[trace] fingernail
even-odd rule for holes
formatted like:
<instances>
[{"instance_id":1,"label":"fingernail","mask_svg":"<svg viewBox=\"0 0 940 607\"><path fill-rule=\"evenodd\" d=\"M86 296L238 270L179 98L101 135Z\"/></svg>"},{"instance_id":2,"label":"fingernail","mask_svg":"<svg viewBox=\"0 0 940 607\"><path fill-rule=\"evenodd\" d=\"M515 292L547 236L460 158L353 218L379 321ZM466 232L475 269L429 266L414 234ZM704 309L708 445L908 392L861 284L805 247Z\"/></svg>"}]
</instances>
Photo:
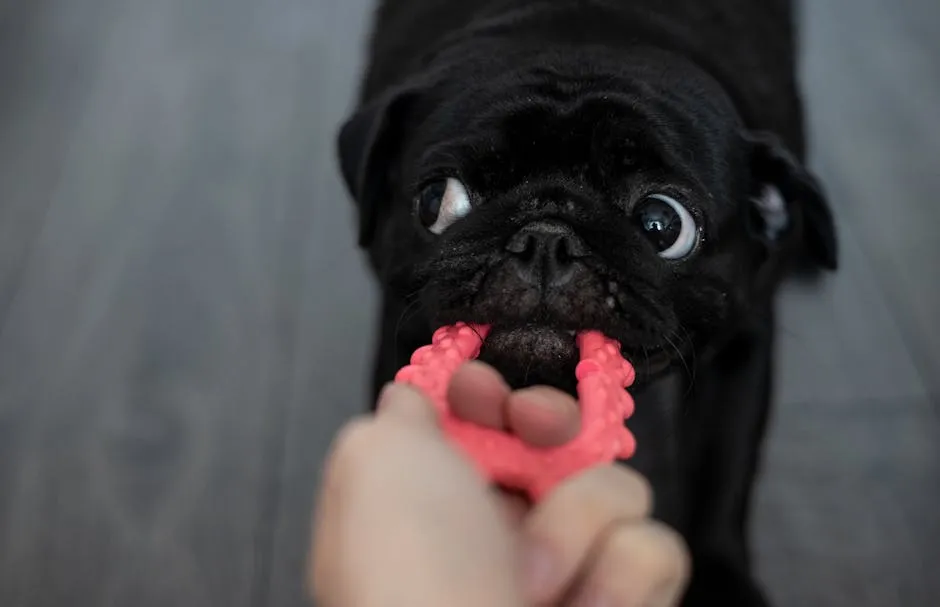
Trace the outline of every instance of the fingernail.
<instances>
[{"instance_id":1,"label":"fingernail","mask_svg":"<svg viewBox=\"0 0 940 607\"><path fill-rule=\"evenodd\" d=\"M524 589L528 598L532 601L539 602L551 598L555 590L558 569L554 554L545 546L538 543L530 543L525 546L523 557L523 563Z\"/></svg>"}]
</instances>

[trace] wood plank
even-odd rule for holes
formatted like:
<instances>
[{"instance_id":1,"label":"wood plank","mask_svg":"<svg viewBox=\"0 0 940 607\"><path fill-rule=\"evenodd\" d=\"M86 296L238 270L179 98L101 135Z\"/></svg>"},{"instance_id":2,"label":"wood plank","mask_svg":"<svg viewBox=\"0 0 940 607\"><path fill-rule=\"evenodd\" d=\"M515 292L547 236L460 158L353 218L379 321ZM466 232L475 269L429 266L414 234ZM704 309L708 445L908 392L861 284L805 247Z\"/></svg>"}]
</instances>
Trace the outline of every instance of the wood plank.
<instances>
[{"instance_id":1,"label":"wood plank","mask_svg":"<svg viewBox=\"0 0 940 607\"><path fill-rule=\"evenodd\" d=\"M18 607L72 604L205 606L259 604L258 588L265 588L276 504L296 306L296 248L313 231L309 199L294 197L311 175L304 146L283 147L308 109L295 106L291 87L304 77L288 59L298 50L275 31L254 30L255 2L126 1L86 35L104 40L100 63L87 100L63 99L83 106L58 171L37 162L18 178L23 191L33 191L25 180L51 181L49 209L10 306L0 343L0 414L4 461L15 462L2 479L2 537L0 541L0 604Z\"/></svg>"},{"instance_id":2,"label":"wood plank","mask_svg":"<svg viewBox=\"0 0 940 607\"><path fill-rule=\"evenodd\" d=\"M757 502L758 515L755 521L758 563L779 606L880 607L891 605L926 607L940 604L940 579L932 571L940 556L940 521L935 504L940 490L940 427L935 410L926 399L909 401L896 400L890 408L881 403L847 403L841 408L816 403L788 404L777 411L768 452L766 471Z\"/></svg>"},{"instance_id":3,"label":"wood plank","mask_svg":"<svg viewBox=\"0 0 940 607\"><path fill-rule=\"evenodd\" d=\"M908 348L899 324L851 224L843 221L840 230L841 266L836 274L823 277L818 283L792 282L783 290L778 320L777 402L806 402L836 406L855 401L880 401L889 407L898 399L925 398L929 391ZM841 199L841 190L831 187L834 199Z\"/></svg>"},{"instance_id":4,"label":"wood plank","mask_svg":"<svg viewBox=\"0 0 940 607\"><path fill-rule=\"evenodd\" d=\"M284 461L280 483L281 491L267 605L280 607L308 605L302 582L310 536L309 519L322 460L337 428L347 419L366 410L377 295L356 242L353 207L339 177L335 156L335 134L351 103L358 79L373 2L369 0L335 0L312 7L302 0L295 27L313 29L312 21L325 20L333 27L314 39L316 45L300 63L306 77L294 91L299 106L312 108L299 119L297 137L284 142L288 148L300 145L297 139L309 142L309 153L302 157L309 169L302 196L314 207L315 219L295 266L302 294L294 330L296 334Z\"/></svg>"},{"instance_id":5,"label":"wood plank","mask_svg":"<svg viewBox=\"0 0 940 607\"><path fill-rule=\"evenodd\" d=\"M100 23L112 14L113 0L101 0L81 6L59 0L45 0L36 2L18 2L0 5L0 155L0 323L11 303L33 244L43 221L66 151L71 144L78 117L96 80L103 44Z\"/></svg>"}]
</instances>

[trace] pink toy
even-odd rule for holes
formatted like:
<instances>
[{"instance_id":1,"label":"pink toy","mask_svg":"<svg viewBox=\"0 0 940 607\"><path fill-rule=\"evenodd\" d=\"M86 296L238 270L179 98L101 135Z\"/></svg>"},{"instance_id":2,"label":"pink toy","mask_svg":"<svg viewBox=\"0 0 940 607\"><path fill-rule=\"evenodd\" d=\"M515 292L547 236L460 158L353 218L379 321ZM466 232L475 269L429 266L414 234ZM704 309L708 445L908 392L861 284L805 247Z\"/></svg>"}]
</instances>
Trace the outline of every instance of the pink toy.
<instances>
[{"instance_id":1,"label":"pink toy","mask_svg":"<svg viewBox=\"0 0 940 607\"><path fill-rule=\"evenodd\" d=\"M466 451L488 479L502 487L523 491L535 502L557 484L572 475L593 465L631 457L635 449L635 438L622 424L633 412L634 402L626 390L634 380L634 368L620 355L620 344L595 331L587 331L577 336L580 360L576 369L577 387L582 415L580 434L567 444L552 448L534 448L512 434L476 425L452 416L446 398L447 389L451 378L460 365L478 356L489 327L459 323L436 330L431 344L415 350L410 364L399 371L396 381L410 384L422 390L440 411L445 432Z\"/></svg>"}]
</instances>

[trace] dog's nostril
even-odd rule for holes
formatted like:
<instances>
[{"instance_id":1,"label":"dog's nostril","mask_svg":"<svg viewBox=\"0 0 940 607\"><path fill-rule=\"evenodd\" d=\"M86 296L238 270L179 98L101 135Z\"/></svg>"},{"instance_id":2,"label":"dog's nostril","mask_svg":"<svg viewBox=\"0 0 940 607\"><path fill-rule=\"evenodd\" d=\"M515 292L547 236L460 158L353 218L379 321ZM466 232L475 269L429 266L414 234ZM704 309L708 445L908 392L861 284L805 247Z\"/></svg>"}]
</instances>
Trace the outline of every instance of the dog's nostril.
<instances>
[{"instance_id":1,"label":"dog's nostril","mask_svg":"<svg viewBox=\"0 0 940 607\"><path fill-rule=\"evenodd\" d=\"M573 233L569 233L563 237L559 246L563 247L563 253L569 261L584 257L588 255L588 249L584 242L579 237Z\"/></svg>"},{"instance_id":2,"label":"dog's nostril","mask_svg":"<svg viewBox=\"0 0 940 607\"><path fill-rule=\"evenodd\" d=\"M586 253L583 245L579 243L576 237L561 236L556 240L554 247L554 258L557 263L564 265L572 263L577 259L584 256Z\"/></svg>"},{"instance_id":3,"label":"dog's nostril","mask_svg":"<svg viewBox=\"0 0 940 607\"><path fill-rule=\"evenodd\" d=\"M506 245L506 249L510 252L523 257L530 256L533 254L537 246L536 238L533 234L521 230L510 239Z\"/></svg>"}]
</instances>

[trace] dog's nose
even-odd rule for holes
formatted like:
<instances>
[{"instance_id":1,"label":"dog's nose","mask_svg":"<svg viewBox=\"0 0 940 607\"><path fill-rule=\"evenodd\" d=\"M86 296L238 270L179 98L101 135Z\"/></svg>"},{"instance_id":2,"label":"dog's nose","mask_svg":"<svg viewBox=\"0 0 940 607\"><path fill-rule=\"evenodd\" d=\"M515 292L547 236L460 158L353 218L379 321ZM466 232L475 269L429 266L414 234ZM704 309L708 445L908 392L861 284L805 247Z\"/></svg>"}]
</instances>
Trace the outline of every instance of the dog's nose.
<instances>
[{"instance_id":1,"label":"dog's nose","mask_svg":"<svg viewBox=\"0 0 940 607\"><path fill-rule=\"evenodd\" d=\"M579 258L585 257L588 253L588 248L571 227L562 222L541 220L528 224L516 233L506 244L506 249L515 255L517 272L522 279L532 284L540 283L545 286L558 287L570 282L575 273Z\"/></svg>"}]
</instances>

